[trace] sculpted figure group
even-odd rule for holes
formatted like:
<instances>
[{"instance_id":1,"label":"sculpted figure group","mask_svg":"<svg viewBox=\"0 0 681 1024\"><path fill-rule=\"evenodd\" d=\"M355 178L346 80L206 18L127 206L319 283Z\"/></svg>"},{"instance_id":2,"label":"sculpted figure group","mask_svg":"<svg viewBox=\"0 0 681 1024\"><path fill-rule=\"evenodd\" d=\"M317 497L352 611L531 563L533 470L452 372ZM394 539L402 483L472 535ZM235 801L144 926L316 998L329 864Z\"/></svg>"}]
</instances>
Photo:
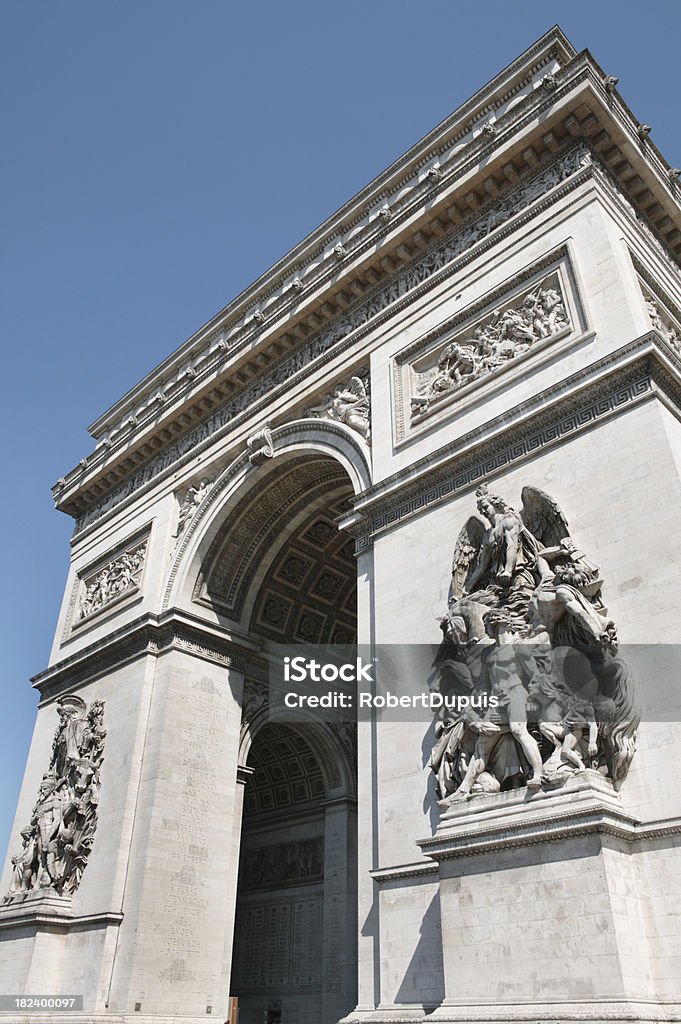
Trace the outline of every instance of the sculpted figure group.
<instances>
[{"instance_id":1,"label":"sculpted figure group","mask_svg":"<svg viewBox=\"0 0 681 1024\"><path fill-rule=\"evenodd\" d=\"M442 710L436 723L436 741L429 764L436 775L441 808L480 793L525 786L529 789L560 785L577 772L593 769L610 779L616 789L622 782L634 753L640 710L639 692L630 670L618 654L616 628L603 602L600 570L573 541L563 512L550 496L534 487L523 487L520 512L482 485L476 493L478 514L467 520L455 544L448 611L441 621L443 640L436 660L432 686L448 696L458 696L460 711Z\"/></svg>"},{"instance_id":2,"label":"sculpted figure group","mask_svg":"<svg viewBox=\"0 0 681 1024\"><path fill-rule=\"evenodd\" d=\"M450 343L440 354L436 369L418 375L415 394L412 399L412 416L422 414L434 400L494 370L527 351L532 345L559 332L568 325L568 316L558 287L547 281L527 294L515 304L489 316L473 330L469 337Z\"/></svg>"},{"instance_id":3,"label":"sculpted figure group","mask_svg":"<svg viewBox=\"0 0 681 1024\"><path fill-rule=\"evenodd\" d=\"M118 598L138 587L146 554L147 542L145 541L133 550L125 552L110 562L90 578L85 581L80 599L77 616L77 622L94 614Z\"/></svg>"},{"instance_id":4,"label":"sculpted figure group","mask_svg":"<svg viewBox=\"0 0 681 1024\"><path fill-rule=\"evenodd\" d=\"M40 783L39 795L28 824L22 831L23 849L12 858L14 872L11 890L4 898L3 903L15 902L33 891L69 895L77 889L91 849L96 828L100 775L106 732L103 726L103 702L95 701L88 707L80 697L69 695L60 699L56 705L60 720L54 739L50 764Z\"/></svg>"}]
</instances>

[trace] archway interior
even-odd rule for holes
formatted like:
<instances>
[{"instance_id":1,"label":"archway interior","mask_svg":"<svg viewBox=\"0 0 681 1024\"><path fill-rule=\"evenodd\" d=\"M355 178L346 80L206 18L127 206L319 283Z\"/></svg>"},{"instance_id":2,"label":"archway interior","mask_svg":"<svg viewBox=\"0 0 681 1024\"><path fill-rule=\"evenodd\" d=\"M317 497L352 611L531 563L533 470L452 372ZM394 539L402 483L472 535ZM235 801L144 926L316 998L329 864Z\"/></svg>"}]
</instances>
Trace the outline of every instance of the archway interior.
<instances>
[{"instance_id":1,"label":"archway interior","mask_svg":"<svg viewBox=\"0 0 681 1024\"><path fill-rule=\"evenodd\" d=\"M257 733L247 761L254 774L246 786L232 973L232 993L239 998L240 1024L276 1024L280 1021L322 1021L322 956L324 853L324 807L325 787L319 760L304 734L289 725L268 723Z\"/></svg>"},{"instance_id":2,"label":"archway interior","mask_svg":"<svg viewBox=\"0 0 681 1024\"><path fill-rule=\"evenodd\" d=\"M348 506L354 492L346 472L333 458L298 454L259 468L245 494L235 505L211 543L194 588L194 601L207 606L227 621L237 622L258 637L282 642L347 644L356 641L356 570L352 539L338 530L336 519Z\"/></svg>"},{"instance_id":3,"label":"archway interior","mask_svg":"<svg viewBox=\"0 0 681 1024\"><path fill-rule=\"evenodd\" d=\"M239 998L240 1024L321 1024L337 1020L355 1006L354 968L345 972L350 981L334 981L325 963L338 940L325 907L330 898L339 905L352 904L356 854L352 841L346 843L342 871L334 867L333 896L325 898L325 864L335 855L328 823L338 837L338 814L345 815L340 829L354 836L354 805L351 798L337 808L338 789L329 790L330 775L352 777L352 767L322 770L329 752L322 753L313 724L268 721L255 732L245 767L251 770L245 786L232 967L231 994ZM251 485L234 505L212 541L194 589L194 600L209 607L227 622L235 622L255 638L283 643L347 646L356 642L356 568L352 539L338 530L336 518L348 509L353 490L348 475L338 461L325 456L297 454L259 466ZM344 955L351 958L355 931L345 926ZM328 797L336 797L336 806L329 812Z\"/></svg>"}]
</instances>

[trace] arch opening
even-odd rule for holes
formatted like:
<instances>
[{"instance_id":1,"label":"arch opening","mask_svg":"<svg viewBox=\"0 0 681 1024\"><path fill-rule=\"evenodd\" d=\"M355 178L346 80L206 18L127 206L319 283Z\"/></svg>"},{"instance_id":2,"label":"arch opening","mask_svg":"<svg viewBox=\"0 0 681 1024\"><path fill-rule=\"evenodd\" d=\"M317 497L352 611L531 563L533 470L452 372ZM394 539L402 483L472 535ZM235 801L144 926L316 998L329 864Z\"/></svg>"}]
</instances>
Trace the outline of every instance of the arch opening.
<instances>
[{"instance_id":1,"label":"arch opening","mask_svg":"<svg viewBox=\"0 0 681 1024\"><path fill-rule=\"evenodd\" d=\"M239 999L239 1024L321 1024L333 1024L357 1005L355 733L352 725L334 725L310 714L307 720L287 721L261 702L253 716L245 709L240 774L243 798L230 993ZM220 527L215 530L193 589L193 600L208 607L222 620L234 622L255 641L310 645L354 645L357 634L356 564L352 540L338 529L337 518L348 509L354 491L346 470L335 460L325 455L297 453L257 468L261 478L233 501ZM251 680L246 672L248 693L266 684Z\"/></svg>"}]
</instances>

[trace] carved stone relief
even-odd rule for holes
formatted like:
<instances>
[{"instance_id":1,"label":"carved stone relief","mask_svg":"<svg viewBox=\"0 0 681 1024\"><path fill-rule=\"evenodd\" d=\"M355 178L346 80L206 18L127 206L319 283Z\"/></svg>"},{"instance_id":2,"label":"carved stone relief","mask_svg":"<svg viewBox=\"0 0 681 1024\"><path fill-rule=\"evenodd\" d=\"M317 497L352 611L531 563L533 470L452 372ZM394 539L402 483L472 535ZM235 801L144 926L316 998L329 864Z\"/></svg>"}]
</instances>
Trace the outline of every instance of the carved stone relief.
<instances>
[{"instance_id":1,"label":"carved stone relief","mask_svg":"<svg viewBox=\"0 0 681 1024\"><path fill-rule=\"evenodd\" d=\"M14 874L10 892L4 897L3 904L16 903L32 893L66 896L72 894L78 887L92 847L97 824L101 765L103 760L106 731L103 726L104 703L94 700L88 709L86 702L73 694L61 698L56 704L60 721L54 737L49 767L42 780L38 797L29 823L21 832L23 847L12 859Z\"/></svg>"},{"instance_id":2,"label":"carved stone relief","mask_svg":"<svg viewBox=\"0 0 681 1024\"><path fill-rule=\"evenodd\" d=\"M268 846L247 851L241 868L243 883L247 888L270 887L275 884L286 884L296 882L307 882L321 880L323 872L323 837Z\"/></svg>"},{"instance_id":3,"label":"carved stone relief","mask_svg":"<svg viewBox=\"0 0 681 1024\"><path fill-rule=\"evenodd\" d=\"M412 422L421 418L435 405L467 385L481 380L493 372L506 366L517 357L526 353L539 343L568 332L572 326L564 298L562 282L558 271L554 271L538 284L512 299L505 302L471 323L412 364L410 396Z\"/></svg>"},{"instance_id":4,"label":"carved stone relief","mask_svg":"<svg viewBox=\"0 0 681 1024\"><path fill-rule=\"evenodd\" d=\"M139 591L148 545L148 536L131 544L103 566L80 577L77 585L76 604L74 620L75 626L97 614L119 600Z\"/></svg>"},{"instance_id":5,"label":"carved stone relief","mask_svg":"<svg viewBox=\"0 0 681 1024\"><path fill-rule=\"evenodd\" d=\"M334 391L325 395L320 403L307 409L304 415L331 420L345 424L357 432L369 443L370 439L370 378L368 370L362 368L354 375L336 385Z\"/></svg>"},{"instance_id":6,"label":"carved stone relief","mask_svg":"<svg viewBox=\"0 0 681 1024\"><path fill-rule=\"evenodd\" d=\"M681 328L674 321L659 299L644 287L643 292L647 312L650 318L651 324L676 351L681 353Z\"/></svg>"},{"instance_id":7,"label":"carved stone relief","mask_svg":"<svg viewBox=\"0 0 681 1024\"><path fill-rule=\"evenodd\" d=\"M261 399L287 383L312 362L355 331L374 320L380 313L401 300L459 257L487 238L491 233L574 175L592 167L592 157L588 147L580 144L499 198L464 222L456 233L377 289L373 294L324 328L292 355L231 398L202 424L193 429L163 452L153 458L136 473L98 502L78 519L77 531L82 530L171 466Z\"/></svg>"},{"instance_id":8,"label":"carved stone relief","mask_svg":"<svg viewBox=\"0 0 681 1024\"><path fill-rule=\"evenodd\" d=\"M476 491L478 516L471 516L461 529L454 550L448 610L441 622L443 641L435 663L434 688L455 702L438 713L430 766L436 775L440 807L512 786L531 789L560 786L576 773L594 769L618 788L626 776L635 751L641 708L639 691L630 669L618 653L616 626L603 601L601 573L570 535L567 520L556 501L538 488L524 486L520 512L483 485ZM457 704L455 697L469 698Z\"/></svg>"},{"instance_id":9,"label":"carved stone relief","mask_svg":"<svg viewBox=\"0 0 681 1024\"><path fill-rule=\"evenodd\" d=\"M178 539L192 518L207 495L213 482L213 478L202 478L197 486L189 486L179 500L179 507L177 527L173 537Z\"/></svg>"}]
</instances>

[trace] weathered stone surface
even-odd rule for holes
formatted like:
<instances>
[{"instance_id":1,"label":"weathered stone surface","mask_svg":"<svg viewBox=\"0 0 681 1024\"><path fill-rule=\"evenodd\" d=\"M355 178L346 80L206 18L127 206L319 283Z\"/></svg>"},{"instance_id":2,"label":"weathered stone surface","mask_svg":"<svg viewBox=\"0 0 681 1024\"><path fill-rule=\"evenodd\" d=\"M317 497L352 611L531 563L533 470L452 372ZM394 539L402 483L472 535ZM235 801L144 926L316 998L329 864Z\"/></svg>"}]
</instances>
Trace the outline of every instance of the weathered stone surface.
<instances>
[{"instance_id":1,"label":"weathered stone surface","mask_svg":"<svg viewBox=\"0 0 681 1024\"><path fill-rule=\"evenodd\" d=\"M553 30L392 170L249 291L244 308L232 308L96 424L97 448L56 487L57 503L79 521L49 667L36 678L40 707L2 880L0 990L84 992L87 1024L226 1020L230 995L240 996L243 1024L277 1018L302 1024L368 1022L681 1020L678 996L681 889L679 774L681 770L681 556L681 383L677 201L667 169L597 65ZM506 700L505 722L480 714L454 721L290 719L277 710L267 645L272 639L342 645L432 645L445 612L440 687L459 677ZM559 677L558 649L583 646L590 677L567 694ZM84 746L85 720L103 705L106 731L97 758ZM71 821L90 821L86 860L72 865ZM491 743L489 726L500 726L514 770L497 772ZM629 188L633 170L656 200L643 208ZM75 820L59 795L70 787L81 802ZM78 789L88 759L96 764L97 784ZM71 707L55 745L55 708ZM601 130L627 152L597 143ZM426 675L409 683L427 694Z\"/></svg>"}]
</instances>

